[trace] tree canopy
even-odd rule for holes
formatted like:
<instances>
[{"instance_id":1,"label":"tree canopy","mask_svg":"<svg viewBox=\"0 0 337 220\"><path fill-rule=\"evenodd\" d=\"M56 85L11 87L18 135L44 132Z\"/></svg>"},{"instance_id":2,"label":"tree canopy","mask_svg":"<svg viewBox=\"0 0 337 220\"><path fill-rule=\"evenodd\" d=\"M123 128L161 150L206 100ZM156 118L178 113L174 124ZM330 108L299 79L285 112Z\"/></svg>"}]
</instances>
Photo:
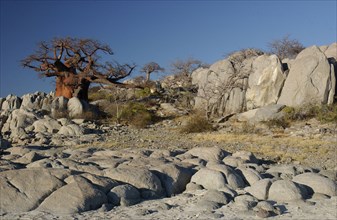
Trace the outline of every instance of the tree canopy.
<instances>
[{"instance_id":1,"label":"tree canopy","mask_svg":"<svg viewBox=\"0 0 337 220\"><path fill-rule=\"evenodd\" d=\"M142 67L141 72L144 72L146 75L146 81L149 81L150 79L150 74L154 73L161 72L165 71L165 69L161 67L158 63L154 62L150 62L146 64Z\"/></svg>"},{"instance_id":2,"label":"tree canopy","mask_svg":"<svg viewBox=\"0 0 337 220\"><path fill-rule=\"evenodd\" d=\"M67 38L55 38L49 42L43 41L39 43L35 52L21 61L22 66L25 67L31 68L37 72L43 77L57 77L56 84L56 96L64 96L68 97L80 96L79 98L87 99L87 91L90 83L115 84L124 85L118 81L130 75L135 67L135 65L124 64L122 65L115 61L102 63L100 53L108 55L114 55L111 49L107 44L103 44L93 39L82 39L66 37Z\"/></svg>"}]
</instances>

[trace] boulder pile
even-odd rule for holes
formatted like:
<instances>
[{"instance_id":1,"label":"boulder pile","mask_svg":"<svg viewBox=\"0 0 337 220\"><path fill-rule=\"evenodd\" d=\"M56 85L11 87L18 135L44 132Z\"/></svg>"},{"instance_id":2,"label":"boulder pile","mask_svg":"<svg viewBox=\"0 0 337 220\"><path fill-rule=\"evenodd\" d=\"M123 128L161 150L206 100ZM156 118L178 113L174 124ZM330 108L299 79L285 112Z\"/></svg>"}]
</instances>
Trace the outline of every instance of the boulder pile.
<instances>
[{"instance_id":1,"label":"boulder pile","mask_svg":"<svg viewBox=\"0 0 337 220\"><path fill-rule=\"evenodd\" d=\"M34 144L43 145L60 145L62 143L62 138L67 137L79 136L86 133L90 133L94 125L82 119L72 119L84 114L90 109L89 104L79 100L78 98L73 98L69 99L62 97L58 97L54 98L52 93L48 94L37 92L33 94L26 94L20 97L9 95L5 98L0 98L0 130L3 138L12 143L20 145Z\"/></svg>"},{"instance_id":2,"label":"boulder pile","mask_svg":"<svg viewBox=\"0 0 337 220\"><path fill-rule=\"evenodd\" d=\"M198 93L195 102L195 107L209 112L209 114L220 116L232 113L236 113L258 108L273 104L279 104L294 107L302 106L308 104L331 104L336 102L337 48L337 42L330 45L318 47L314 46L306 48L293 60L286 59L281 61L276 55L268 55L252 49L245 50L234 53L227 58L219 61L213 64L208 68L199 68L192 73L192 83L198 86Z\"/></svg>"}]
</instances>

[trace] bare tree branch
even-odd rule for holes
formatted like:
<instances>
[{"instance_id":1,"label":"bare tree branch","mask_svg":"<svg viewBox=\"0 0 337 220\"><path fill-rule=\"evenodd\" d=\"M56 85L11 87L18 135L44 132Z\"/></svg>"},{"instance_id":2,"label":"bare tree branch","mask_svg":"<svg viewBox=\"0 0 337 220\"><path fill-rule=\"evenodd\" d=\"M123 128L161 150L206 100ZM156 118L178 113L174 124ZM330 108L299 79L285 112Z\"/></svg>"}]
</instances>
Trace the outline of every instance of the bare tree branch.
<instances>
[{"instance_id":1,"label":"bare tree branch","mask_svg":"<svg viewBox=\"0 0 337 220\"><path fill-rule=\"evenodd\" d=\"M291 59L293 58L305 48L298 40L290 38L290 35L287 35L283 37L283 38L271 41L268 45L269 49L272 54L276 54L281 60L285 58L289 58Z\"/></svg>"},{"instance_id":2,"label":"bare tree branch","mask_svg":"<svg viewBox=\"0 0 337 220\"><path fill-rule=\"evenodd\" d=\"M21 60L21 65L32 69L39 73L40 77L57 77L56 83L55 94L57 96L64 96L68 98L75 97L88 100L88 91L90 83L114 84L120 86L128 86L118 81L130 75L135 68L135 65L132 66L127 64L121 65L115 62L108 62L102 63L100 54L112 55L113 53L110 47L95 40L89 39L80 39L67 37L65 38L56 38L48 42L40 42L37 47L37 50L32 54Z\"/></svg>"},{"instance_id":3,"label":"bare tree branch","mask_svg":"<svg viewBox=\"0 0 337 220\"><path fill-rule=\"evenodd\" d=\"M100 79L105 78L110 82L116 82L130 75L135 66L123 65L108 62L104 64L100 64L98 53L101 52L108 55L112 55L113 53L110 47L95 40L89 39L81 39L66 37L68 38L56 38L49 42L45 42L43 41L38 44L38 50L33 54L28 56L21 61L21 66L31 68L47 77L60 76L60 72L68 72L72 74L80 74L90 76L98 75Z\"/></svg>"}]
</instances>

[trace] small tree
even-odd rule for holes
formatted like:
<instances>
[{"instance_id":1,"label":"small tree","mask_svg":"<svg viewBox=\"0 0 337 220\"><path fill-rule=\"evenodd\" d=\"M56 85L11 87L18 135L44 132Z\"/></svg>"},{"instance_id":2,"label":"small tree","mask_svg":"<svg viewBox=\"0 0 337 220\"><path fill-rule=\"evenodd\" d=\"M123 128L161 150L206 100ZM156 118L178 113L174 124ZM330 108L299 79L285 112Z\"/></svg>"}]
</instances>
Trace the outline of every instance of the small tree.
<instances>
[{"instance_id":1,"label":"small tree","mask_svg":"<svg viewBox=\"0 0 337 220\"><path fill-rule=\"evenodd\" d=\"M192 74L193 71L201 67L208 67L208 65L203 63L199 60L191 58L184 60L178 60L174 61L171 65L173 74L178 75L180 75L188 77Z\"/></svg>"},{"instance_id":2,"label":"small tree","mask_svg":"<svg viewBox=\"0 0 337 220\"><path fill-rule=\"evenodd\" d=\"M91 83L96 83L126 86L128 86L118 81L130 75L135 67L127 64L121 65L116 62L106 62L102 64L100 61L99 51L108 55L113 55L111 48L107 45L91 39L81 39L66 37L68 38L56 38L49 42L40 42L36 51L34 54L30 55L21 61L23 67L32 68L42 76L45 77L56 77L56 83L55 96L63 96L67 98L77 97L84 100L88 100L88 91Z\"/></svg>"},{"instance_id":3,"label":"small tree","mask_svg":"<svg viewBox=\"0 0 337 220\"><path fill-rule=\"evenodd\" d=\"M142 67L141 72L142 72L146 74L146 82L149 82L150 80L150 75L153 73L163 72L165 69L161 67L160 66L158 63L154 62L151 62L146 64Z\"/></svg>"},{"instance_id":4,"label":"small tree","mask_svg":"<svg viewBox=\"0 0 337 220\"><path fill-rule=\"evenodd\" d=\"M183 60L177 60L171 63L171 71L173 74L173 78L170 82L166 82L172 86L176 84L184 85L184 87L190 87L192 82L191 76L193 72L197 69L201 67L207 68L210 66L197 59L190 58L189 59Z\"/></svg>"},{"instance_id":5,"label":"small tree","mask_svg":"<svg viewBox=\"0 0 337 220\"><path fill-rule=\"evenodd\" d=\"M289 35L286 35L286 36L280 39L278 39L274 40L267 44L272 54L276 54L281 60L285 58L293 58L298 54L305 48L298 40L294 39L290 39Z\"/></svg>"}]
</instances>

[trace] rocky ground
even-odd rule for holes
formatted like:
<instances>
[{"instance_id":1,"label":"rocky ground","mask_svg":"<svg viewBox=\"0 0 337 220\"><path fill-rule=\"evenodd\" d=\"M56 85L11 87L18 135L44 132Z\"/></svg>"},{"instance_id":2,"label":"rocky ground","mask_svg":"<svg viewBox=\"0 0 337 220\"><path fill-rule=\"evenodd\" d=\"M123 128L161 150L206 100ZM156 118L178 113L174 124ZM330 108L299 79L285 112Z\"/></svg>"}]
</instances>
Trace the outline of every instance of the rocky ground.
<instances>
[{"instance_id":1,"label":"rocky ground","mask_svg":"<svg viewBox=\"0 0 337 220\"><path fill-rule=\"evenodd\" d=\"M25 146L18 143L1 151L0 168L1 202L0 219L216 219L256 219L269 217L275 219L336 219L337 194L336 129L335 124L322 124L314 120L297 123L286 129L270 129L265 125L253 126L232 121L217 124L218 130L214 132L194 134L182 134L179 129L185 122L185 117L172 120L166 120L144 129L136 129L127 126L103 124L74 120L84 133L80 135L69 136L54 134L33 135L30 139L23 139Z\"/></svg>"},{"instance_id":2,"label":"rocky ground","mask_svg":"<svg viewBox=\"0 0 337 220\"><path fill-rule=\"evenodd\" d=\"M261 55L249 50L240 51L206 68L199 69L192 73L192 83L200 88L192 101L192 90L164 82L156 94L143 98L131 90L121 90L121 96L110 91L107 96L90 104L75 97L69 99L39 92L19 97L12 95L0 99L0 219L217 219L256 219L261 218L284 219L337 219L337 122L330 118L331 123L321 123L313 117L301 117L313 119L294 121L284 127L286 113L281 109L298 105L306 110L307 101L331 104L335 102L336 43L329 46L311 47L304 50L293 60L281 61L274 55ZM91 119L99 115L103 105L106 114L115 117L124 102L150 102L146 109L165 119L145 129L137 129L125 125L115 124L111 121L88 121L81 118ZM187 109L181 107L190 105L195 109L207 109L207 113L225 117L212 121L216 131L186 134L180 132L182 127L188 123ZM215 97L217 85L231 85L219 97ZM236 114L224 115L226 112L237 112ZM208 103L211 99L220 103ZM172 82L180 81L172 78Z\"/></svg>"}]
</instances>

